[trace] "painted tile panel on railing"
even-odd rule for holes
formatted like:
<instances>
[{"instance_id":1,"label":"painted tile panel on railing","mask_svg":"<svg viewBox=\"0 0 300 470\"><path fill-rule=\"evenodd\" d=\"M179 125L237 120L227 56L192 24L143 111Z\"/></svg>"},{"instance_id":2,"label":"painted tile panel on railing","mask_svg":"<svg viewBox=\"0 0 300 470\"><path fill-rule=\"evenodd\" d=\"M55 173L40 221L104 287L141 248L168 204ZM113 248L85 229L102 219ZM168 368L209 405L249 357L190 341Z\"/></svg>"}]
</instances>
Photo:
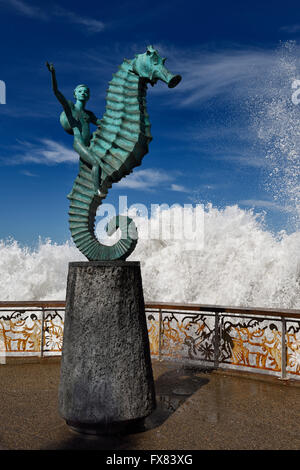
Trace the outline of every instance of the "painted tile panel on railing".
<instances>
[{"instance_id":1,"label":"painted tile panel on railing","mask_svg":"<svg viewBox=\"0 0 300 470\"><path fill-rule=\"evenodd\" d=\"M180 358L191 360L211 362L214 360L215 314L209 315L208 313L202 314L192 314L189 312L163 312L162 317L162 346L161 357Z\"/></svg>"},{"instance_id":2,"label":"painted tile panel on railing","mask_svg":"<svg viewBox=\"0 0 300 470\"><path fill-rule=\"evenodd\" d=\"M0 311L0 352L2 357L7 356L49 355L60 354L62 349L64 318L64 312L50 311L42 312L44 311L36 309L34 310L28 310Z\"/></svg>"},{"instance_id":3,"label":"painted tile panel on railing","mask_svg":"<svg viewBox=\"0 0 300 470\"><path fill-rule=\"evenodd\" d=\"M288 320L287 323L286 341L287 345L287 373L293 375L300 375L300 321L294 321Z\"/></svg>"},{"instance_id":4,"label":"painted tile panel on railing","mask_svg":"<svg viewBox=\"0 0 300 470\"><path fill-rule=\"evenodd\" d=\"M1 350L7 355L15 355L20 352L24 355L36 355L40 354L41 348L42 315L41 311L20 310L18 311L12 311L0 312L0 342Z\"/></svg>"},{"instance_id":5,"label":"painted tile panel on railing","mask_svg":"<svg viewBox=\"0 0 300 470\"><path fill-rule=\"evenodd\" d=\"M60 311L56 311L50 312L48 311L44 313L44 340L43 351L44 355L54 355L62 351L63 338L64 320L64 312Z\"/></svg>"},{"instance_id":6,"label":"painted tile panel on railing","mask_svg":"<svg viewBox=\"0 0 300 470\"><path fill-rule=\"evenodd\" d=\"M221 338L219 363L233 366L232 368L243 370L243 369L254 368L268 373L269 371L278 376L281 371L281 366L282 360L281 355L282 351L281 342L281 321L276 319L268 319L256 317L227 316L223 315L221 319L220 332L221 330Z\"/></svg>"},{"instance_id":7,"label":"painted tile panel on railing","mask_svg":"<svg viewBox=\"0 0 300 470\"><path fill-rule=\"evenodd\" d=\"M146 317L148 333L150 346L151 355L155 357L159 357L160 355L160 329L159 322L160 324L159 316L159 312L150 310L149 310L147 311L146 312Z\"/></svg>"}]
</instances>

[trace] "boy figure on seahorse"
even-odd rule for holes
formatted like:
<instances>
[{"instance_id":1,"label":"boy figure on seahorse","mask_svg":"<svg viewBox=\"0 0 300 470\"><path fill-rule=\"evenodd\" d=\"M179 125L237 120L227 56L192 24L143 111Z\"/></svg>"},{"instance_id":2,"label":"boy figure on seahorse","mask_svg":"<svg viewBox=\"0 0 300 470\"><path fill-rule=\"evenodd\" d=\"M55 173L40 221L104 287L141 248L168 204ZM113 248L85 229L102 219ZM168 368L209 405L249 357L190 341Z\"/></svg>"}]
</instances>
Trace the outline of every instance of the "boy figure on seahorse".
<instances>
[{"instance_id":1,"label":"boy figure on seahorse","mask_svg":"<svg viewBox=\"0 0 300 470\"><path fill-rule=\"evenodd\" d=\"M155 85L159 79L166 83L169 88L174 88L181 80L181 76L172 74L165 66L165 61L152 46L148 46L145 53L136 55L132 60L125 59L109 83L106 100L106 110L101 120L84 108L90 96L89 89L86 85L78 85L74 91L75 103L67 100L58 89L54 66L47 62L47 66L52 76L52 87L55 95L63 107L60 121L64 129L74 136L73 147L80 157L79 173L75 180L72 190L68 196L70 201L69 224L73 240L81 252L91 261L126 259L133 251L137 242L137 234L134 222L127 216L119 215L110 220L106 228L107 234L111 235L120 227L121 237L112 247L100 243L95 234L94 227L96 212L112 185L131 173L135 167L141 165L143 157L147 154L149 144L152 139L149 118L146 107L147 84ZM90 123L97 125L97 129L90 135Z\"/></svg>"},{"instance_id":2,"label":"boy figure on seahorse","mask_svg":"<svg viewBox=\"0 0 300 470\"><path fill-rule=\"evenodd\" d=\"M90 145L90 141L92 137L90 130L90 123L96 125L100 125L100 119L97 119L94 113L85 109L86 104L90 97L90 90L88 86L83 84L78 85L74 90L75 103L66 99L62 93L58 89L57 81L54 66L47 62L46 65L52 76L52 85L53 91L58 100L61 104L64 110L60 116L60 123L66 132L74 136L74 142L73 146L77 153L83 154L83 158L80 154L80 167L83 163L91 168L96 193L99 189L100 181L100 167L90 156L87 152L81 151ZM70 198L72 195L72 190L69 196Z\"/></svg>"}]
</instances>

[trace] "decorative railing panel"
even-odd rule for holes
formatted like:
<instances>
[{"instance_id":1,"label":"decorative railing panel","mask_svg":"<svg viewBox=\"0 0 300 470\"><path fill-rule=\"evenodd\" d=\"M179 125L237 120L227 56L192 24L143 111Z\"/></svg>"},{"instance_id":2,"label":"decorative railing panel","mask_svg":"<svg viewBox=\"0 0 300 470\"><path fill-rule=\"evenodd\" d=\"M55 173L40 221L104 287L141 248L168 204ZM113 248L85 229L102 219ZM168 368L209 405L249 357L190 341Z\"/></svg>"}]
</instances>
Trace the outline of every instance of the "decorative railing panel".
<instances>
[{"instance_id":1,"label":"decorative railing panel","mask_svg":"<svg viewBox=\"0 0 300 470\"><path fill-rule=\"evenodd\" d=\"M162 320L163 321L162 336L162 357L174 357L205 362L214 362L214 356L215 319L213 314L198 314L194 315L190 312L164 312Z\"/></svg>"},{"instance_id":2,"label":"decorative railing panel","mask_svg":"<svg viewBox=\"0 0 300 470\"><path fill-rule=\"evenodd\" d=\"M294 321L288 320L286 323L286 332L287 354L287 360L286 369L288 374L298 375L300 378L300 321Z\"/></svg>"},{"instance_id":3,"label":"decorative railing panel","mask_svg":"<svg viewBox=\"0 0 300 470\"><path fill-rule=\"evenodd\" d=\"M43 355L56 355L57 353L61 353L62 349L63 338L64 320L64 311L60 310L50 311L46 310L48 311L44 311L44 320Z\"/></svg>"},{"instance_id":4,"label":"decorative railing panel","mask_svg":"<svg viewBox=\"0 0 300 470\"><path fill-rule=\"evenodd\" d=\"M151 353L153 357L165 360L177 360L207 366L265 373L284 378L300 378L300 311L244 308L201 305L160 304L159 303L146 304L146 316ZM60 355L62 350L64 319L64 302L0 302L0 363L5 363L8 356L41 356Z\"/></svg>"},{"instance_id":5,"label":"decorative railing panel","mask_svg":"<svg viewBox=\"0 0 300 470\"><path fill-rule=\"evenodd\" d=\"M58 309L54 310L33 308L33 309L0 309L0 353L1 357L8 356L52 355L60 354L62 349L64 318L64 309Z\"/></svg>"},{"instance_id":6,"label":"decorative railing panel","mask_svg":"<svg viewBox=\"0 0 300 470\"><path fill-rule=\"evenodd\" d=\"M161 345L161 330L160 332L161 323L160 312L149 309L146 312L146 316L148 332L149 339L150 345L151 355L155 357L160 357Z\"/></svg>"},{"instance_id":7,"label":"decorative railing panel","mask_svg":"<svg viewBox=\"0 0 300 470\"><path fill-rule=\"evenodd\" d=\"M8 356L13 354L20 353L29 355L32 354L39 354L41 350L41 341L42 337L41 333L42 329L42 315L40 311L30 310L15 310L11 311L0 311L0 330L1 346L2 352L5 352Z\"/></svg>"},{"instance_id":8,"label":"decorative railing panel","mask_svg":"<svg viewBox=\"0 0 300 470\"><path fill-rule=\"evenodd\" d=\"M270 371L277 376L280 373L282 368L282 348L281 341L282 335L281 326L281 322L276 319L267 319L258 317L234 316L223 315L221 319L220 332L221 330L221 339L219 357L219 363L228 365L235 369L248 368L254 368L265 372Z\"/></svg>"}]
</instances>

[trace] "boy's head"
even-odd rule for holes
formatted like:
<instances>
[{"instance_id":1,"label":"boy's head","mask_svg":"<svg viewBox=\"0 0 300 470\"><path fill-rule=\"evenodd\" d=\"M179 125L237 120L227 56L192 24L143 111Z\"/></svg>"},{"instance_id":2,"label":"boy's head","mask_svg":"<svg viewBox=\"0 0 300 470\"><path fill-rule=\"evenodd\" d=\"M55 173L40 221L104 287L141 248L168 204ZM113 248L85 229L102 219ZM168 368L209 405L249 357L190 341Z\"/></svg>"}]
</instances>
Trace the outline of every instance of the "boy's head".
<instances>
[{"instance_id":1,"label":"boy's head","mask_svg":"<svg viewBox=\"0 0 300 470\"><path fill-rule=\"evenodd\" d=\"M88 100L90 96L90 91L89 87L83 84L81 84L77 86L76 87L74 90L74 96L77 100L82 101L88 101Z\"/></svg>"}]
</instances>

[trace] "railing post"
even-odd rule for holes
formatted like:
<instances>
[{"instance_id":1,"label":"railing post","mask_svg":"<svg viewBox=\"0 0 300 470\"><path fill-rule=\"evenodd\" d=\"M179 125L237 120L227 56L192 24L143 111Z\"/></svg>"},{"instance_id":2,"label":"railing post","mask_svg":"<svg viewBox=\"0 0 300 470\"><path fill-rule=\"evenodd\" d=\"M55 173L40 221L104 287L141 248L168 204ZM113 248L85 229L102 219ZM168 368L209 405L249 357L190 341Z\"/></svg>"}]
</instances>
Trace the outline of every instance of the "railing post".
<instances>
[{"instance_id":1,"label":"railing post","mask_svg":"<svg viewBox=\"0 0 300 470\"><path fill-rule=\"evenodd\" d=\"M218 368L219 362L219 353L220 339L219 322L220 324L219 312L216 312L215 315L215 329L214 348L214 367L217 368Z\"/></svg>"},{"instance_id":2,"label":"railing post","mask_svg":"<svg viewBox=\"0 0 300 470\"><path fill-rule=\"evenodd\" d=\"M159 333L158 350L158 359L161 360L161 348L162 340L161 336L162 326L162 312L160 308L159 311L159 330L158 335Z\"/></svg>"},{"instance_id":3,"label":"railing post","mask_svg":"<svg viewBox=\"0 0 300 470\"><path fill-rule=\"evenodd\" d=\"M281 337L281 379L286 379L286 375L287 375L286 371L287 361L287 352L286 333L286 321L285 317L281 317L282 328Z\"/></svg>"},{"instance_id":4,"label":"railing post","mask_svg":"<svg viewBox=\"0 0 300 470\"><path fill-rule=\"evenodd\" d=\"M42 315L41 332L41 349L40 354L41 358L43 357L43 353L44 353L43 349L44 345L44 323L45 321L44 308L42 308Z\"/></svg>"}]
</instances>

